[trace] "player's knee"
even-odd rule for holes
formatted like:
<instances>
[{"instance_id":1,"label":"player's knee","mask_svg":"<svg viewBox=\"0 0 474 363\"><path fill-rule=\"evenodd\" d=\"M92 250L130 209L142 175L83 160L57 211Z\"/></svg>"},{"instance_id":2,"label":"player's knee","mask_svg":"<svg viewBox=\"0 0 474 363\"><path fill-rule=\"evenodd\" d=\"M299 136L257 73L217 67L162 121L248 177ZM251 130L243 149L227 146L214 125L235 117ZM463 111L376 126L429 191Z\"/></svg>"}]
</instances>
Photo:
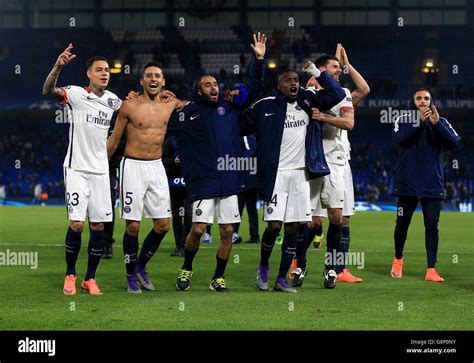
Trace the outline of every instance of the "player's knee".
<instances>
[{"instance_id":1,"label":"player's knee","mask_svg":"<svg viewBox=\"0 0 474 363\"><path fill-rule=\"evenodd\" d=\"M221 239L230 240L232 239L233 229L233 225L231 224L224 224L226 225L221 225L219 226L221 237Z\"/></svg>"},{"instance_id":2,"label":"player's knee","mask_svg":"<svg viewBox=\"0 0 474 363\"><path fill-rule=\"evenodd\" d=\"M342 222L342 210L340 209L328 209L328 218L331 224L341 224Z\"/></svg>"},{"instance_id":3,"label":"player's knee","mask_svg":"<svg viewBox=\"0 0 474 363\"><path fill-rule=\"evenodd\" d=\"M425 221L425 230L430 231L438 231L438 220L436 219L429 219Z\"/></svg>"},{"instance_id":4,"label":"player's knee","mask_svg":"<svg viewBox=\"0 0 474 363\"><path fill-rule=\"evenodd\" d=\"M345 227L349 227L350 223L350 217L348 216L343 216L342 219L342 226Z\"/></svg>"},{"instance_id":5,"label":"player's knee","mask_svg":"<svg viewBox=\"0 0 474 363\"><path fill-rule=\"evenodd\" d=\"M166 221L155 222L154 227L154 231L158 234L166 234L169 230L169 224L168 220L164 220Z\"/></svg>"},{"instance_id":6,"label":"player's knee","mask_svg":"<svg viewBox=\"0 0 474 363\"><path fill-rule=\"evenodd\" d=\"M100 231L104 230L104 224L102 223L92 223L91 221L90 225L90 229L96 231Z\"/></svg>"},{"instance_id":7,"label":"player's knee","mask_svg":"<svg viewBox=\"0 0 474 363\"><path fill-rule=\"evenodd\" d=\"M282 227L282 222L276 221L272 221L274 222L269 222L267 227L271 233L279 233Z\"/></svg>"},{"instance_id":8,"label":"player's knee","mask_svg":"<svg viewBox=\"0 0 474 363\"><path fill-rule=\"evenodd\" d=\"M312 229L317 227L321 225L322 225L323 222L322 217L318 216L313 216L312 219L310 227Z\"/></svg>"},{"instance_id":9,"label":"player's knee","mask_svg":"<svg viewBox=\"0 0 474 363\"><path fill-rule=\"evenodd\" d=\"M193 225L191 229L191 235L195 238L200 238L203 234L206 228L206 224L202 223L198 223L200 224L193 224Z\"/></svg>"},{"instance_id":10,"label":"player's knee","mask_svg":"<svg viewBox=\"0 0 474 363\"><path fill-rule=\"evenodd\" d=\"M298 229L299 224L297 223L287 223L286 225L285 223L284 230L285 234L297 235Z\"/></svg>"},{"instance_id":11,"label":"player's knee","mask_svg":"<svg viewBox=\"0 0 474 363\"><path fill-rule=\"evenodd\" d=\"M83 232L84 222L76 221L71 221L70 223L70 227L73 231L77 233L81 233Z\"/></svg>"},{"instance_id":12,"label":"player's knee","mask_svg":"<svg viewBox=\"0 0 474 363\"><path fill-rule=\"evenodd\" d=\"M126 226L126 230L129 235L134 236L138 235L140 228L140 223L136 221L129 221Z\"/></svg>"}]
</instances>

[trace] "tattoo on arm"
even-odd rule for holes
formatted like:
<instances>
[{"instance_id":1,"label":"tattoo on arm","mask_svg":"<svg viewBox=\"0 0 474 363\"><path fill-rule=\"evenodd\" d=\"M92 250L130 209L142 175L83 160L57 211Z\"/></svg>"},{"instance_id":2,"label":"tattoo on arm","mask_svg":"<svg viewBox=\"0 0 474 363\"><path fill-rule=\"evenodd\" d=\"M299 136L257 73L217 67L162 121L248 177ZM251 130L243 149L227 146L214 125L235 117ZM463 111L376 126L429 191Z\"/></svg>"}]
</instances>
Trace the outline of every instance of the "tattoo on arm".
<instances>
[{"instance_id":1,"label":"tattoo on arm","mask_svg":"<svg viewBox=\"0 0 474 363\"><path fill-rule=\"evenodd\" d=\"M56 87L56 83L60 72L62 68L56 65L55 65L52 70L49 74L44 83L43 88L43 94L54 99L58 101L62 100L64 96L63 92L60 87Z\"/></svg>"}]
</instances>

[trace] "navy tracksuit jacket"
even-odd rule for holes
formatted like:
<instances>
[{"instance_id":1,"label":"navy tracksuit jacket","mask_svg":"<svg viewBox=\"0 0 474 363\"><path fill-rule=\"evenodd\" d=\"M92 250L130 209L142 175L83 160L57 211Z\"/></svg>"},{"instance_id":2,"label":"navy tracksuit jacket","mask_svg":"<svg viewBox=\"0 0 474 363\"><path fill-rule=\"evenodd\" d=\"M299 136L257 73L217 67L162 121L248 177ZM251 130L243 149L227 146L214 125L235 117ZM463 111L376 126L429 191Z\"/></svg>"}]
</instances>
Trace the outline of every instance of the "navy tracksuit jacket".
<instances>
[{"instance_id":1,"label":"navy tracksuit jacket","mask_svg":"<svg viewBox=\"0 0 474 363\"><path fill-rule=\"evenodd\" d=\"M287 109L287 99L280 91L276 97L267 97L258 101L241 116L241 135L248 135L256 132L258 137L257 144L257 181L259 198L267 202L271 199L276 179L279 161L281 145ZM303 110L307 112L310 118L305 141L306 147L306 166L310 180L330 173L324 154L322 139L322 129L320 123L311 120L311 107L315 107L322 111L329 110L338 103L346 96L344 91L336 81L325 71L316 79L324 89L320 91L308 90L300 87L297 98L297 103Z\"/></svg>"},{"instance_id":2,"label":"navy tracksuit jacket","mask_svg":"<svg viewBox=\"0 0 474 363\"><path fill-rule=\"evenodd\" d=\"M241 170L223 170L219 167L227 159L241 157L241 137L239 133L239 118L247 106L255 100L264 85L265 60L260 60L253 56L248 82L244 85L246 92L240 92L246 95L245 100L238 102L227 102L220 94L218 103L209 101L194 91L192 95L192 101L180 111L173 113L168 126L168 132L177 134L178 149L181 159L184 180L188 190L190 201L229 196L238 194L245 188L241 183Z\"/></svg>"},{"instance_id":3,"label":"navy tracksuit jacket","mask_svg":"<svg viewBox=\"0 0 474 363\"><path fill-rule=\"evenodd\" d=\"M398 196L411 196L421 198L444 199L444 190L443 149L452 150L458 147L460 143L460 138L456 132L445 118L441 117L436 125L432 125L429 119L425 122L419 120L415 123L412 116L402 116L397 120L392 134L394 140L400 147L394 182L393 195Z\"/></svg>"}]
</instances>

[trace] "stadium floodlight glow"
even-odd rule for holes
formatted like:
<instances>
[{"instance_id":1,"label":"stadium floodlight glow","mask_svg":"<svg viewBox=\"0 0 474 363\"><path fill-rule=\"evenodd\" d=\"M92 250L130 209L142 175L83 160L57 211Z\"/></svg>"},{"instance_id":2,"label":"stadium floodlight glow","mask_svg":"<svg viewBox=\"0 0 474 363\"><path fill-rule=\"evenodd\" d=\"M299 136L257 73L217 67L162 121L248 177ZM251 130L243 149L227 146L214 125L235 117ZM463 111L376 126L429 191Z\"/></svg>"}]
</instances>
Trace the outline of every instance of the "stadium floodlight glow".
<instances>
[{"instance_id":1,"label":"stadium floodlight glow","mask_svg":"<svg viewBox=\"0 0 474 363\"><path fill-rule=\"evenodd\" d=\"M116 60L115 62L114 60L114 68L116 68L121 69L122 67L121 61L120 60Z\"/></svg>"},{"instance_id":2,"label":"stadium floodlight glow","mask_svg":"<svg viewBox=\"0 0 474 363\"><path fill-rule=\"evenodd\" d=\"M422 70L423 73L429 73L430 69L428 67L424 67Z\"/></svg>"},{"instance_id":3,"label":"stadium floodlight glow","mask_svg":"<svg viewBox=\"0 0 474 363\"><path fill-rule=\"evenodd\" d=\"M268 64L268 68L271 69L275 69L277 66L277 64L275 60L269 60Z\"/></svg>"},{"instance_id":4,"label":"stadium floodlight glow","mask_svg":"<svg viewBox=\"0 0 474 363\"><path fill-rule=\"evenodd\" d=\"M119 68L111 68L110 71L111 74L116 74L121 73L121 69Z\"/></svg>"},{"instance_id":5,"label":"stadium floodlight glow","mask_svg":"<svg viewBox=\"0 0 474 363\"><path fill-rule=\"evenodd\" d=\"M428 59L425 64L426 67L430 68L434 67L434 61L432 59Z\"/></svg>"}]
</instances>

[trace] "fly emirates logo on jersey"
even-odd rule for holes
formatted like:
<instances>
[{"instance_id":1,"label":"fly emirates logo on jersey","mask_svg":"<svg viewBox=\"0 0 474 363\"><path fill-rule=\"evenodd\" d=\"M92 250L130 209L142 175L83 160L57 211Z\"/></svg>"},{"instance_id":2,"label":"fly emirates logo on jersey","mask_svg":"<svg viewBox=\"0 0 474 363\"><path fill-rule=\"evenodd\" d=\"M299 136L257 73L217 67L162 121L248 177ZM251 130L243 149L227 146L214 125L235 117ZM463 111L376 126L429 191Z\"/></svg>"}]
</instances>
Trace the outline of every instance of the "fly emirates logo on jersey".
<instances>
[{"instance_id":1,"label":"fly emirates logo on jersey","mask_svg":"<svg viewBox=\"0 0 474 363\"><path fill-rule=\"evenodd\" d=\"M293 128L306 126L306 120L303 113L300 117L300 115L291 114L287 114L286 116L284 128Z\"/></svg>"},{"instance_id":2,"label":"fly emirates logo on jersey","mask_svg":"<svg viewBox=\"0 0 474 363\"><path fill-rule=\"evenodd\" d=\"M95 115L87 114L86 118L86 122L88 123L109 127L110 125L110 118L107 112L101 111L99 109L98 114Z\"/></svg>"}]
</instances>

